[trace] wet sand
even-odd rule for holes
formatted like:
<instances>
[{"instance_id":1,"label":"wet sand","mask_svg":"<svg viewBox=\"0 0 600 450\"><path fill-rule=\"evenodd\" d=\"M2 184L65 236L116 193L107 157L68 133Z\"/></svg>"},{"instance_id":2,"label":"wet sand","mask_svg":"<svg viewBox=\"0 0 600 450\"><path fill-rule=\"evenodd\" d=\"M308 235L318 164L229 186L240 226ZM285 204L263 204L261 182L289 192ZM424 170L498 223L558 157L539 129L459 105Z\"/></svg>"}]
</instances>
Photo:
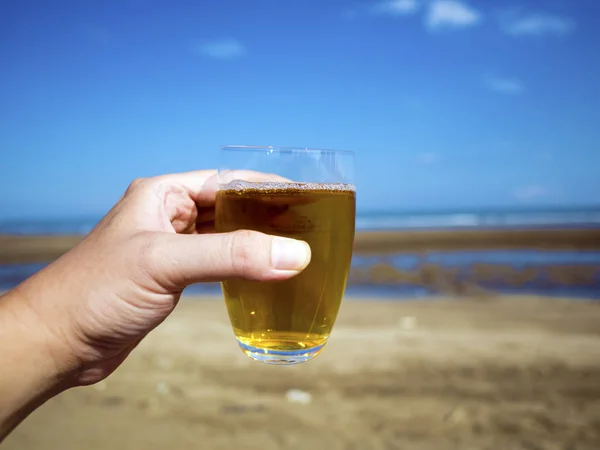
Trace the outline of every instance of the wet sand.
<instances>
[{"instance_id":1,"label":"wet sand","mask_svg":"<svg viewBox=\"0 0 600 450\"><path fill-rule=\"evenodd\" d=\"M600 304L583 301L527 297L497 297L490 301L444 298L407 301L345 300L331 339L322 354L310 362L290 367L267 366L249 360L236 346L221 299L184 299L173 315L138 347L127 362L107 380L96 386L74 389L48 402L15 431L5 443L5 450L196 449L408 449L423 450L544 449L597 450L600 446ZM312 396L307 404L288 402L285 394L294 388Z\"/></svg>"},{"instance_id":2,"label":"wet sand","mask_svg":"<svg viewBox=\"0 0 600 450\"><path fill-rule=\"evenodd\" d=\"M363 255L405 252L450 251L457 250L506 249L588 250L600 250L600 229L518 229L488 230L478 229L476 230L442 230L358 232L355 241L355 254ZM55 259L70 249L81 240L82 236L20 236L0 235L0 264L40 262L45 262Z\"/></svg>"},{"instance_id":3,"label":"wet sand","mask_svg":"<svg viewBox=\"0 0 600 450\"><path fill-rule=\"evenodd\" d=\"M82 236L38 236L0 235L0 264L10 264L31 263L46 262L54 260L72 248L81 240Z\"/></svg>"}]
</instances>

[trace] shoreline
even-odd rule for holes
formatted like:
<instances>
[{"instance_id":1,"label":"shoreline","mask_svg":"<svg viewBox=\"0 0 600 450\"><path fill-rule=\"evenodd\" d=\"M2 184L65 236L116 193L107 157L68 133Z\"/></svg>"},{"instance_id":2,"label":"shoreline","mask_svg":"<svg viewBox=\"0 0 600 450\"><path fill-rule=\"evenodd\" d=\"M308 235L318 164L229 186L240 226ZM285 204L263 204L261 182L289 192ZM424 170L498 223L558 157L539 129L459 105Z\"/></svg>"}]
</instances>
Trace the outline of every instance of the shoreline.
<instances>
[{"instance_id":1,"label":"shoreline","mask_svg":"<svg viewBox=\"0 0 600 450\"><path fill-rule=\"evenodd\" d=\"M410 298L423 295L444 295L464 298L473 297L486 299L505 294L530 294L546 296L564 296L600 300L600 229L545 229L485 229L358 231L354 243L354 257L347 284L349 295L388 298ZM52 235L48 236L0 235L0 290L13 287L79 243L83 235ZM192 288L190 294L212 294L203 288Z\"/></svg>"},{"instance_id":2,"label":"shoreline","mask_svg":"<svg viewBox=\"0 0 600 450\"><path fill-rule=\"evenodd\" d=\"M600 250L600 228L538 228L510 229L476 229L420 230L368 231L357 231L354 244L354 255L387 255L395 253L415 253L490 250ZM79 235L0 235L0 264L40 263L54 260L75 246L85 236Z\"/></svg>"}]
</instances>

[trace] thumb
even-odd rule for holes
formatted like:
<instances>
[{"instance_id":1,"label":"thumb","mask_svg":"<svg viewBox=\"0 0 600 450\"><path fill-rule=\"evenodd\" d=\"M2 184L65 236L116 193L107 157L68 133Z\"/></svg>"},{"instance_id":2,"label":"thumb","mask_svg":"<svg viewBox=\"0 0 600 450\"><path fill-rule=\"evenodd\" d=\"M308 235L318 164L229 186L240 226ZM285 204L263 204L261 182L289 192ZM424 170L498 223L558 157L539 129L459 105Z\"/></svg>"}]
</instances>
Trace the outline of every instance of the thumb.
<instances>
[{"instance_id":1,"label":"thumb","mask_svg":"<svg viewBox=\"0 0 600 450\"><path fill-rule=\"evenodd\" d=\"M250 280L271 281L291 278L306 268L311 258L311 250L309 245L303 241L264 234L254 231L240 230L236 232L199 235L165 234L155 241L152 260L156 275L162 281L164 286L182 289L191 284L201 282L221 281L230 278L242 278Z\"/></svg>"}]
</instances>

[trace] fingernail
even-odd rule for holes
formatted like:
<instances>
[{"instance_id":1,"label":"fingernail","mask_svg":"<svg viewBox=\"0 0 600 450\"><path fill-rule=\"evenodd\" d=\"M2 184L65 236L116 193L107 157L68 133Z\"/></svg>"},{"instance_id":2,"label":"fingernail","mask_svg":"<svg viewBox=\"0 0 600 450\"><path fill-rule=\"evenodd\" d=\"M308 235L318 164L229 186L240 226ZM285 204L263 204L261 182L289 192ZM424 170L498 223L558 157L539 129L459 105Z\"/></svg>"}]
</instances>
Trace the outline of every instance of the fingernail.
<instances>
[{"instance_id":1,"label":"fingernail","mask_svg":"<svg viewBox=\"0 0 600 450\"><path fill-rule=\"evenodd\" d=\"M272 242L271 252L272 264L275 269L280 270L294 270L299 271L305 268L310 261L311 252L309 245L305 242L297 240L277 237L275 237Z\"/></svg>"}]
</instances>

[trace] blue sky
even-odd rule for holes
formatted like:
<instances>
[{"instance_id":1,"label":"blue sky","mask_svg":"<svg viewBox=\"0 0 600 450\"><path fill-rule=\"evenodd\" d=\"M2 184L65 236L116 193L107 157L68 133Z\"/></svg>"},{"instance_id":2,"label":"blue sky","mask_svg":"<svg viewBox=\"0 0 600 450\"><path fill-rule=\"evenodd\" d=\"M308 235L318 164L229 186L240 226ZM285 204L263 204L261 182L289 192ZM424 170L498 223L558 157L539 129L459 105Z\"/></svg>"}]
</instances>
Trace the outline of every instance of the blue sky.
<instances>
[{"instance_id":1,"label":"blue sky","mask_svg":"<svg viewBox=\"0 0 600 450\"><path fill-rule=\"evenodd\" d=\"M600 4L595 0L565 0L465 1L451 0L315 1L247 0L241 1L91 0L63 1L0 0L0 198L0 217L101 215L115 202L133 177L217 167L219 147L224 144L281 145L342 148L356 151L358 200L360 210L388 208L417 209L600 204Z\"/></svg>"}]
</instances>

